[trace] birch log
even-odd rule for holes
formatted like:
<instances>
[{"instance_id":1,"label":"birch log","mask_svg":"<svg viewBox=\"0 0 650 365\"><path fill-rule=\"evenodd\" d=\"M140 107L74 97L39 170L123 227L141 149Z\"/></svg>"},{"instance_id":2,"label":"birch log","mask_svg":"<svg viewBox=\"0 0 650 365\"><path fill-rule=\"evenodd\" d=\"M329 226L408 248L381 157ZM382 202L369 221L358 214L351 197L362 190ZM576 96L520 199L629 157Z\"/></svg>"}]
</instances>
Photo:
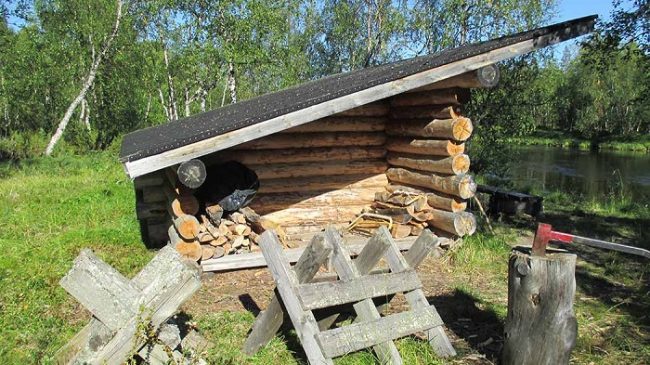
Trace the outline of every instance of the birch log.
<instances>
[{"instance_id":1,"label":"birch log","mask_svg":"<svg viewBox=\"0 0 650 365\"><path fill-rule=\"evenodd\" d=\"M401 168L389 168L386 173L389 180L401 183L423 187L459 197L463 199L467 199L473 197L476 191L476 184L470 175L445 176L445 177L432 174L424 174Z\"/></svg>"},{"instance_id":2,"label":"birch log","mask_svg":"<svg viewBox=\"0 0 650 365\"><path fill-rule=\"evenodd\" d=\"M470 161L468 156L463 154L447 157L430 157L428 158L421 156L397 153L389 153L387 157L387 161L390 165L400 167L405 167L423 171L433 172L437 172L445 174L456 174L454 175L464 174L468 172L470 165Z\"/></svg>"},{"instance_id":3,"label":"birch log","mask_svg":"<svg viewBox=\"0 0 650 365\"><path fill-rule=\"evenodd\" d=\"M452 156L463 153L465 149L465 145L462 143L457 143L450 140L412 139L414 138L392 137L387 140L385 147L388 151L407 153L426 155L443 156Z\"/></svg>"},{"instance_id":4,"label":"birch log","mask_svg":"<svg viewBox=\"0 0 650 365\"><path fill-rule=\"evenodd\" d=\"M462 142L468 139L471 135L473 131L473 124L469 118L459 117L460 118L446 119L411 119L393 122L386 126L386 134L393 136L398 136L421 137L449 139Z\"/></svg>"}]
</instances>

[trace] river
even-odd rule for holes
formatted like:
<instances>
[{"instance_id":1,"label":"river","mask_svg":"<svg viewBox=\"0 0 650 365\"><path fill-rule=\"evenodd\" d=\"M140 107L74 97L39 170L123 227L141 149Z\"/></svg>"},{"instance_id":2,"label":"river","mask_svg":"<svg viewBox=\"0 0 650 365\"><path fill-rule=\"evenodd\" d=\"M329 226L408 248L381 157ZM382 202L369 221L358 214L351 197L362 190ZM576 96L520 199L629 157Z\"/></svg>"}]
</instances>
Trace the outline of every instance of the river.
<instances>
[{"instance_id":1,"label":"river","mask_svg":"<svg viewBox=\"0 0 650 365\"><path fill-rule=\"evenodd\" d=\"M650 202L650 154L641 153L610 151L600 151L596 152L538 146L517 147L517 153L512 162L510 176L515 186L521 189L527 187L534 187L547 191L561 191L572 194L579 194L590 199L603 200L612 195L620 196L621 192L637 201L646 203Z\"/></svg>"}]
</instances>

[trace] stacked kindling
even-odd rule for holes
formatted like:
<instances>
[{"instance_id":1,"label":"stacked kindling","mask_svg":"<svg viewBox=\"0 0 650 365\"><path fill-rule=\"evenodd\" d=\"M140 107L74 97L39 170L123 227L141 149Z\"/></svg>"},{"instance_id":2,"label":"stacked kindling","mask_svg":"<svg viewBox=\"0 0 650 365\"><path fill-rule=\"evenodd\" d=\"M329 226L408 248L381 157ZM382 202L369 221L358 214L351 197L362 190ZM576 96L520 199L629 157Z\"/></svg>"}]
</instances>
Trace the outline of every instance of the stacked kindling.
<instances>
[{"instance_id":1,"label":"stacked kindling","mask_svg":"<svg viewBox=\"0 0 650 365\"><path fill-rule=\"evenodd\" d=\"M391 117L386 127L387 139L386 147L388 151L386 159L390 166L386 174L390 182L387 193L377 197L378 203L395 205L395 202L413 201L422 202L415 211L413 206L410 211L419 212L421 220L418 224L460 236L474 233L476 224L472 214L464 212L467 200L475 195L476 185L468 172L470 165L469 157L465 154L464 142L471 136L473 129L471 120L459 114L459 107L466 97L466 91L452 88L440 89L432 89L398 95L391 99ZM412 204L402 204L402 207L412 206Z\"/></svg>"}]
</instances>

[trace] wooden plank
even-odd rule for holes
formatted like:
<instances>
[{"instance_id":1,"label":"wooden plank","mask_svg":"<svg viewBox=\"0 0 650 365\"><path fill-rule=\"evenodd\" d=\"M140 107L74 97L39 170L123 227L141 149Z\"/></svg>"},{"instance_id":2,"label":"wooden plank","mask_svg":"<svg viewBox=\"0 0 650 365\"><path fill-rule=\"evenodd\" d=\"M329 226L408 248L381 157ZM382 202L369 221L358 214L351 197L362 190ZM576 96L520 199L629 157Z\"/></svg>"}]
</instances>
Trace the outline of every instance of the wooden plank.
<instances>
[{"instance_id":1,"label":"wooden plank","mask_svg":"<svg viewBox=\"0 0 650 365\"><path fill-rule=\"evenodd\" d=\"M152 156L124 163L128 175L132 178L176 164L192 158L197 158L209 153L224 149L271 134L360 106L430 84L523 54L588 33L593 29L593 22L586 24L576 24L567 29L509 45L458 61L449 63L390 82L368 88L363 90L273 118L266 121L235 130L231 132L199 141Z\"/></svg>"},{"instance_id":2,"label":"wooden plank","mask_svg":"<svg viewBox=\"0 0 650 365\"><path fill-rule=\"evenodd\" d=\"M456 352L442 327L443 321L440 319L440 325L430 329L427 332L430 345L439 356L446 357L455 356ZM392 272L401 272L412 268L403 256L402 256L398 247L392 239L390 245L386 253L386 258L388 265ZM439 318L439 316L434 306L430 306L422 289L416 289L405 294L405 298L413 310L428 308ZM423 251L432 244L430 236L427 233L422 242L423 248L417 249L421 252L408 255L414 264L421 262L424 258ZM384 232L387 235L391 235L385 227L380 227L379 230Z\"/></svg>"},{"instance_id":3,"label":"wooden plank","mask_svg":"<svg viewBox=\"0 0 650 365\"><path fill-rule=\"evenodd\" d=\"M243 348L243 352L249 355L255 354L259 349L267 344L275 335L282 325L284 314L278 297L274 294L269 304L265 310L259 314L247 339ZM331 247L325 242L323 235L316 235L300 256L294 268L299 283L305 283L310 281L317 273L322 263L326 261L331 251Z\"/></svg>"},{"instance_id":4,"label":"wooden plank","mask_svg":"<svg viewBox=\"0 0 650 365\"><path fill-rule=\"evenodd\" d=\"M262 253L248 253L237 255L229 255L219 258L206 260L201 262L202 272L217 272L237 270L255 268L266 267L266 261ZM345 238L348 243L345 247L351 256L357 256L366 245L360 242L368 239L364 237ZM301 248L287 249L283 251L290 263L295 263L306 248L302 247ZM404 251L408 250L416 239L416 237L407 237L407 238L395 240L400 250Z\"/></svg>"},{"instance_id":5,"label":"wooden plank","mask_svg":"<svg viewBox=\"0 0 650 365\"><path fill-rule=\"evenodd\" d=\"M311 310L360 301L364 299L379 297L420 288L421 284L419 279L414 271L406 271L408 272L380 274L362 276L352 281L342 281L302 284L298 288L303 308Z\"/></svg>"},{"instance_id":6,"label":"wooden plank","mask_svg":"<svg viewBox=\"0 0 650 365\"><path fill-rule=\"evenodd\" d=\"M332 245L333 251L332 262L339 276L342 281L350 281L357 280L373 268L382 256L385 251L388 247L388 243L381 237L376 235L377 239L370 240L356 261L356 265L352 263L350 256L343 247L341 243L341 237L335 229L328 227L325 231L325 239ZM402 364L402 359L394 343L388 340L370 343L358 349L372 346L381 363L384 364ZM353 305L355 312L361 321L368 322L379 319L380 315L372 299L365 299ZM324 353L331 344L319 334L319 341ZM335 356L339 356L347 352L345 352Z\"/></svg>"},{"instance_id":7,"label":"wooden plank","mask_svg":"<svg viewBox=\"0 0 650 365\"><path fill-rule=\"evenodd\" d=\"M324 356L334 357L357 351L373 345L373 344L385 342L409 335L415 332L426 330L433 327L443 325L442 321L433 307L429 307L420 309L396 314L385 317L341 327L323 332L318 334L318 339L323 349Z\"/></svg>"},{"instance_id":8,"label":"wooden plank","mask_svg":"<svg viewBox=\"0 0 650 365\"><path fill-rule=\"evenodd\" d=\"M72 269L60 280L60 285L106 326L112 330L118 330L131 318L137 314L139 292L131 285L129 280L123 276L116 270L95 256L91 250L83 249L74 261Z\"/></svg>"},{"instance_id":9,"label":"wooden plank","mask_svg":"<svg viewBox=\"0 0 650 365\"><path fill-rule=\"evenodd\" d=\"M149 315L152 327L156 328L168 319L185 301L191 297L200 286L200 277L198 266L181 260L173 248L169 247L162 254L152 267L134 278L135 283L153 278L140 292L137 308L141 305L147 308L147 313L136 313L93 358L89 363L98 364L122 364L128 357L133 348L138 349L141 345L140 339L135 339L138 323L142 320L141 315Z\"/></svg>"},{"instance_id":10,"label":"wooden plank","mask_svg":"<svg viewBox=\"0 0 650 365\"><path fill-rule=\"evenodd\" d=\"M294 327L309 361L312 364L333 364L332 358L324 357L315 336L319 333L318 325L311 311L305 311L301 306L296 288L299 284L299 279L291 268L289 263L282 251L282 246L274 232L270 231L266 231L261 236L260 246L277 286L276 288L280 295L285 308L290 317ZM323 256L311 256L309 261L314 261L309 266L316 265L320 266L325 261ZM318 262L315 260L323 260L323 262Z\"/></svg>"}]
</instances>

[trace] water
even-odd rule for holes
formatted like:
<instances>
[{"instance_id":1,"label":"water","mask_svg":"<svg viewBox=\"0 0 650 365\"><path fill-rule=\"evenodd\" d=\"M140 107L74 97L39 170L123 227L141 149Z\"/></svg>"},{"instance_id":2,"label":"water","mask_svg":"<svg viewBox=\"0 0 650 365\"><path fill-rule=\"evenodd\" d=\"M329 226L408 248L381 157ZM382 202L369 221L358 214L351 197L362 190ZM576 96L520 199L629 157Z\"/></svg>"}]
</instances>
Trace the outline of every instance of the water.
<instances>
[{"instance_id":1,"label":"water","mask_svg":"<svg viewBox=\"0 0 650 365\"><path fill-rule=\"evenodd\" d=\"M624 194L642 203L650 202L650 154L640 153L608 151L593 152L553 147L534 146L520 147L511 167L510 177L518 188L533 187L547 191L561 191L572 194L579 194L590 199L605 200L608 196Z\"/></svg>"}]
</instances>

